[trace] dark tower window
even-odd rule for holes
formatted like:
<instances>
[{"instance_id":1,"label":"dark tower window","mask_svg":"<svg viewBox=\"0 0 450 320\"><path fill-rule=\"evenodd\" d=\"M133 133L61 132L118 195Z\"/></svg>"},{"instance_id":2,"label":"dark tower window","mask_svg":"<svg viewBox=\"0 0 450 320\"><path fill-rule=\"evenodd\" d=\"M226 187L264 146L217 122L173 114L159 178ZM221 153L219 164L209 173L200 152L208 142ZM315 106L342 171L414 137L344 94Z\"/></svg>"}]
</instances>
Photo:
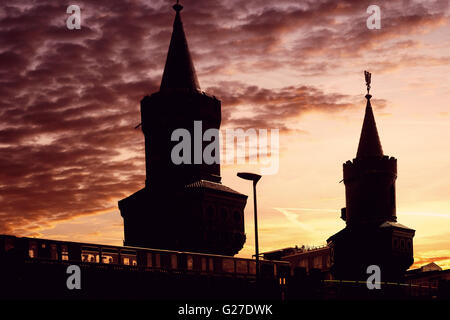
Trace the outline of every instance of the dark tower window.
<instances>
[{"instance_id":1,"label":"dark tower window","mask_svg":"<svg viewBox=\"0 0 450 320\"><path fill-rule=\"evenodd\" d=\"M214 214L214 208L211 206L210 205L207 209L207 217L209 218L213 218Z\"/></svg>"},{"instance_id":2,"label":"dark tower window","mask_svg":"<svg viewBox=\"0 0 450 320\"><path fill-rule=\"evenodd\" d=\"M239 212L240 211L234 211L234 219L238 222L241 220L241 216Z\"/></svg>"},{"instance_id":3,"label":"dark tower window","mask_svg":"<svg viewBox=\"0 0 450 320\"><path fill-rule=\"evenodd\" d=\"M228 215L228 213L226 209L224 208L222 208L221 211L221 215L223 220L226 220Z\"/></svg>"}]
</instances>

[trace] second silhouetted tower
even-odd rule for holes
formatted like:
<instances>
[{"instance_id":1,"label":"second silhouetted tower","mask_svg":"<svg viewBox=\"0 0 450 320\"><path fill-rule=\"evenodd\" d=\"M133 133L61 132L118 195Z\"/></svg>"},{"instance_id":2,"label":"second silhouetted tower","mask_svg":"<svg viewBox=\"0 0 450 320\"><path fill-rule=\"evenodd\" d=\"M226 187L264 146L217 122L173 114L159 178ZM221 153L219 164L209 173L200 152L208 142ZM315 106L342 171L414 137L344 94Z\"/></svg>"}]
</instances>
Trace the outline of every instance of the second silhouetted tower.
<instances>
[{"instance_id":1,"label":"second silhouetted tower","mask_svg":"<svg viewBox=\"0 0 450 320\"><path fill-rule=\"evenodd\" d=\"M328 244L331 248L332 254L332 269L335 277L339 279L353 279L362 280L368 277L366 271L368 266L375 265L380 267L383 281L388 280L400 280L413 261L413 238L415 231L397 223L395 185L397 174L397 159L384 155L380 141L370 100L372 96L368 92L364 119L356 158L351 161L347 161L343 166L346 201L346 207L341 210L341 217L346 223L346 227L328 239Z\"/></svg>"}]
</instances>

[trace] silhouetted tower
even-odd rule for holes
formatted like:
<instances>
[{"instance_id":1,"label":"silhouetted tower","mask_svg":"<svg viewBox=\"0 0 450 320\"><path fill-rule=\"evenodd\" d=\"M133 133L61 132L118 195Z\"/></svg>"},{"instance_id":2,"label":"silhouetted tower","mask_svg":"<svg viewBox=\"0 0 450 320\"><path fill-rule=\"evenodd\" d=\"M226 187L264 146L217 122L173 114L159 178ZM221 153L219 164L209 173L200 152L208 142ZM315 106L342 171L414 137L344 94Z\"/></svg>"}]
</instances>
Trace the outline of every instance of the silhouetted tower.
<instances>
[{"instance_id":1,"label":"silhouetted tower","mask_svg":"<svg viewBox=\"0 0 450 320\"><path fill-rule=\"evenodd\" d=\"M396 209L395 183L397 176L397 159L384 155L380 141L371 104L370 85L370 73L366 73L366 80L368 88L366 109L356 158L343 164L344 179L346 198L346 207L341 210L341 217L346 223L346 228L329 238L328 242L332 249L332 267L335 277L339 279L367 279L366 269L370 265L378 265L381 269L382 280L399 280L413 263L413 238L415 231L397 223Z\"/></svg>"},{"instance_id":2,"label":"silhouetted tower","mask_svg":"<svg viewBox=\"0 0 450 320\"><path fill-rule=\"evenodd\" d=\"M202 142L203 133L209 129L219 129L221 121L221 101L201 91L187 43L180 14L183 7L177 2L173 7L176 12L170 45L159 91L143 98L141 102L141 116L142 128L145 138L146 166L146 179L145 188L118 202L124 222L125 245L231 255L236 254L243 246L245 240L243 211L248 197L221 184L220 163L207 164L202 158L203 148L212 142ZM172 133L179 128L189 131L191 139L191 163L174 164L171 156L173 148L180 141L172 141Z\"/></svg>"}]
</instances>

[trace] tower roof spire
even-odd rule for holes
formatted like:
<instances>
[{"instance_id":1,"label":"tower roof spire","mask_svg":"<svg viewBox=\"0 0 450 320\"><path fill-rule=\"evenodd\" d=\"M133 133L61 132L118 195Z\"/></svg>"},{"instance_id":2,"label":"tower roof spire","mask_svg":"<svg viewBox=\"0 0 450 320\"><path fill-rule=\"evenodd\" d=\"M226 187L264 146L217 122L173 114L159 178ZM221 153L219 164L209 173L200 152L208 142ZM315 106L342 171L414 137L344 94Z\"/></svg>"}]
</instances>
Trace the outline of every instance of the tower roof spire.
<instances>
[{"instance_id":1,"label":"tower roof spire","mask_svg":"<svg viewBox=\"0 0 450 320\"><path fill-rule=\"evenodd\" d=\"M357 158L366 157L379 157L383 156L383 152L377 129L372 107L370 100L372 96L369 93L370 89L371 77L371 73L364 71L365 75L367 89L367 93L366 97L367 101L364 120L359 143L357 154Z\"/></svg>"},{"instance_id":2,"label":"tower roof spire","mask_svg":"<svg viewBox=\"0 0 450 320\"><path fill-rule=\"evenodd\" d=\"M192 61L187 42L181 18L180 12L184 7L177 2L173 7L176 12L175 19L173 25L173 30L168 52L166 62L160 87L161 91L169 89L185 89L195 91L200 89L194 66Z\"/></svg>"}]
</instances>

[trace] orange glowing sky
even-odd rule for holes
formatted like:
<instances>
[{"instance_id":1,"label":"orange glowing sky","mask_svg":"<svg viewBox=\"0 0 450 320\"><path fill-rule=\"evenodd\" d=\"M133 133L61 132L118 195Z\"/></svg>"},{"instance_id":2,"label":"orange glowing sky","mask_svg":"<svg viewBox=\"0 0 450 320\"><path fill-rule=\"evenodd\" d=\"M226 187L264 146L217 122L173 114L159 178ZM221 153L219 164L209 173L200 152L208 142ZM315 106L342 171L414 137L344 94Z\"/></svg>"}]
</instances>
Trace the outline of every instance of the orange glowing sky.
<instances>
[{"instance_id":1,"label":"orange glowing sky","mask_svg":"<svg viewBox=\"0 0 450 320\"><path fill-rule=\"evenodd\" d=\"M339 218L341 207L345 206L342 163L355 157L365 107L363 70L372 71L372 102L384 153L398 158L397 213L399 222L415 230L414 251L416 266L433 261L445 268L450 268L450 115L448 100L450 96L450 30L448 1L344 1L184 0L182 18L202 90L222 100L223 128L280 129L279 173L262 178L258 185L260 252L295 245L323 245L327 238L345 226ZM143 134L134 128L140 121L139 102L142 97L157 90L161 77L174 14L168 1L75 1L82 9L82 30L70 31L65 28L66 6L47 0L33 3L23 0L6 0L0 7L0 196L0 232L17 235L121 245L123 238L123 227L116 201L143 187L145 178ZM250 184L236 177L236 171L259 171L261 164L222 166L222 183L250 196L245 212L246 245L238 255L248 257L254 252L253 210ZM368 30L366 9L372 3L381 7L381 30Z\"/></svg>"}]
</instances>

